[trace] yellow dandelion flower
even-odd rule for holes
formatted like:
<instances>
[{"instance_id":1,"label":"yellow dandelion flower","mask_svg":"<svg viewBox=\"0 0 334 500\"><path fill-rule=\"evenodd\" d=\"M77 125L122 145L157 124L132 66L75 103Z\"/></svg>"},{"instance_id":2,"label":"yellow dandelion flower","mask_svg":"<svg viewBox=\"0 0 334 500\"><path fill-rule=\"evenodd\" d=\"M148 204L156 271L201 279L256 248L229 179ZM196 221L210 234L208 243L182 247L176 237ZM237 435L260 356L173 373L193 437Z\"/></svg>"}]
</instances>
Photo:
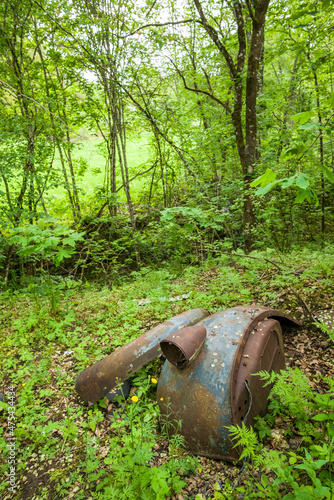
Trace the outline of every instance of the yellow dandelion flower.
<instances>
[{"instance_id":1,"label":"yellow dandelion flower","mask_svg":"<svg viewBox=\"0 0 334 500\"><path fill-rule=\"evenodd\" d=\"M154 384L157 384L158 383L157 379L153 378L151 378L151 382Z\"/></svg>"},{"instance_id":2,"label":"yellow dandelion flower","mask_svg":"<svg viewBox=\"0 0 334 500\"><path fill-rule=\"evenodd\" d=\"M22 383L23 388L26 384L24 383Z\"/></svg>"},{"instance_id":3,"label":"yellow dandelion flower","mask_svg":"<svg viewBox=\"0 0 334 500\"><path fill-rule=\"evenodd\" d=\"M138 397L134 395L134 396L131 397L131 400L136 403L137 401L138 403L139 398Z\"/></svg>"},{"instance_id":4,"label":"yellow dandelion flower","mask_svg":"<svg viewBox=\"0 0 334 500\"><path fill-rule=\"evenodd\" d=\"M163 401L163 397L162 398L161 396L160 401Z\"/></svg>"}]
</instances>

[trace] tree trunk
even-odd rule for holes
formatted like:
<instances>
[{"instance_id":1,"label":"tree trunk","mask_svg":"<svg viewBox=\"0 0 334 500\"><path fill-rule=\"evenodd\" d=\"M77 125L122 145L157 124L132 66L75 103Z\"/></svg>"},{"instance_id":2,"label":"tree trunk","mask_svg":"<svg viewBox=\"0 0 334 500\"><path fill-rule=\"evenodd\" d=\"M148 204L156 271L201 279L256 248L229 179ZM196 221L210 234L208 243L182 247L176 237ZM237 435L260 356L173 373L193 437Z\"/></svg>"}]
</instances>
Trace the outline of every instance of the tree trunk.
<instances>
[{"instance_id":1,"label":"tree trunk","mask_svg":"<svg viewBox=\"0 0 334 500\"><path fill-rule=\"evenodd\" d=\"M233 109L229 110L227 103L220 102L225 109L230 112L236 138L236 143L244 181L243 196L243 208L245 251L249 252L253 249L254 241L253 231L255 226L255 218L252 198L249 185L253 178L255 171L255 165L257 138L257 107L259 68L264 46L264 32L266 15L270 0L260 0L255 3L247 1L247 12L244 4L238 1L233 3L233 11L237 26L238 52L236 62L225 46L220 34L213 25L209 23L199 0L193 0L199 15L201 24L225 60L233 83L234 95ZM244 19L245 15L250 16L252 24L252 31L246 35ZM247 63L247 76L244 90L243 75L245 63ZM247 58L246 53L248 38L250 38L249 48ZM243 110L245 106L245 120L243 120ZM245 89L245 103L243 101L243 94ZM216 100L216 96L210 95Z\"/></svg>"}]
</instances>

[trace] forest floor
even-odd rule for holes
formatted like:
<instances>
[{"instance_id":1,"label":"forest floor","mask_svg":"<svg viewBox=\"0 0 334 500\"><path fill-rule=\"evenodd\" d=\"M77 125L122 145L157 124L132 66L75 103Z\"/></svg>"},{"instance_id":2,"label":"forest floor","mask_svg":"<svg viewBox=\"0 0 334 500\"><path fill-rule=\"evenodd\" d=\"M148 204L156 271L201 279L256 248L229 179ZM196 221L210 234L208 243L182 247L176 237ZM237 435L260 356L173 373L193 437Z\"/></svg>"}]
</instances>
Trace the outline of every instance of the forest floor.
<instances>
[{"instance_id":1,"label":"forest floor","mask_svg":"<svg viewBox=\"0 0 334 500\"><path fill-rule=\"evenodd\" d=\"M74 391L74 381L81 370L119 346L176 314L199 306L214 312L236 305L265 305L282 311L301 321L303 326L284 332L284 342L287 365L304 371L314 391L321 394L329 388L324 378L333 376L333 340L316 325L316 317L320 311L329 312L334 309L334 261L332 253L305 252L290 256L286 263L256 253L254 260L238 255L208 262L205 266L189 267L179 274L166 270L139 272L130 282L111 290L90 285L83 286L74 282L54 279L53 286L40 282L23 291L2 295L2 316L0 329L2 378L0 391L7 396L10 388L14 388L16 405L15 422L16 447L15 452L16 463L15 490L10 492L8 483L1 486L0 495L2 499L58 499L129 498L111 494L98 487L108 473L108 458L114 442L111 438L111 422L119 422L121 432L129 432L121 416L131 402L111 403L107 401L102 405L89 408ZM260 472L250 466L242 466L198 456L196 465L184 475L182 489L165 497L175 500L209 498L239 498L234 490L259 476ZM261 440L263 447L284 453L299 450L303 439L291 420L278 415L267 437ZM169 443L156 429L148 467L160 467L171 459ZM3 434L0 438L3 472L8 473L7 445L11 427L5 403L0 403ZM158 378L163 362L155 361L141 371L141 380ZM160 297L176 297L189 292L189 298L172 302L160 300ZM138 382L131 388L131 395L141 394ZM145 397L153 401L155 387L151 387ZM187 457L186 451L178 449L176 454ZM225 490L226 496L219 496L219 490ZM139 299L149 299L142 306ZM333 319L328 325L334 330ZM124 471L124 485L128 481Z\"/></svg>"}]
</instances>

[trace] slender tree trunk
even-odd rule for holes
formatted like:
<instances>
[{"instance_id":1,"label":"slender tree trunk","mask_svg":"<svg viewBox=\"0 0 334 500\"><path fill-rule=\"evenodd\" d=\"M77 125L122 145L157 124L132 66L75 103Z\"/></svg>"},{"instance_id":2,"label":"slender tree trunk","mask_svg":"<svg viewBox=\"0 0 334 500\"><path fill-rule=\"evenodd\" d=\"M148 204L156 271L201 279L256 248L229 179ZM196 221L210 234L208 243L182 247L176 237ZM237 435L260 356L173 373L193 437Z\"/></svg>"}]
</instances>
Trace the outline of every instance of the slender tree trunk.
<instances>
[{"instance_id":1,"label":"slender tree trunk","mask_svg":"<svg viewBox=\"0 0 334 500\"><path fill-rule=\"evenodd\" d=\"M319 136L319 151L320 163L323 168L324 166L324 149L323 140L322 123L323 123L321 110L320 105L320 92L318 80L317 73L311 61L310 55L308 52L307 57L310 63L313 75L316 97L317 110L318 122L320 127ZM321 206L321 236L322 246L324 246L325 230L325 187L324 174L321 170Z\"/></svg>"},{"instance_id":2,"label":"slender tree trunk","mask_svg":"<svg viewBox=\"0 0 334 500\"><path fill-rule=\"evenodd\" d=\"M155 128L153 129L157 147L161 175L161 179L163 192L164 207L166 208L168 205L166 188L164 174L164 165L159 135L156 129Z\"/></svg>"},{"instance_id":3,"label":"slender tree trunk","mask_svg":"<svg viewBox=\"0 0 334 500\"><path fill-rule=\"evenodd\" d=\"M292 72L289 84L289 96L285 97L286 105L284 112L282 124L281 134L283 135L287 128L287 124L289 113L291 110L291 104L295 101L296 97L295 93L296 81L297 73L299 68L298 63L299 63L299 59L297 56L294 61ZM279 160L283 149L284 143L284 138L281 138L278 146L277 153L277 160ZM275 66L273 64L273 68L278 81L279 85L281 85L279 77L276 70Z\"/></svg>"},{"instance_id":4,"label":"slender tree trunk","mask_svg":"<svg viewBox=\"0 0 334 500\"><path fill-rule=\"evenodd\" d=\"M72 196L73 206L76 214L75 219L79 216L81 211L79 198L78 191L74 170L71 152L71 145L69 129L67 126L66 131L66 145L64 148L64 152L70 172L71 181L72 187ZM64 87L63 79L59 72L59 69L56 65L56 71L58 79L59 84L62 92L61 94L62 104L61 109L59 109L59 113L60 113L64 122L68 125L68 119L66 110L67 104L66 91Z\"/></svg>"},{"instance_id":5,"label":"slender tree trunk","mask_svg":"<svg viewBox=\"0 0 334 500\"><path fill-rule=\"evenodd\" d=\"M55 86L52 81L52 77L48 73L42 48L38 44L38 52L42 66L45 85L45 91L48 98L47 101L51 124L54 136L54 142L58 150L63 175L65 184L65 187L70 204L73 218L76 219L80 208L75 198L76 188L73 171L72 184L73 194L72 192L66 168L66 163L65 152L62 145L60 137L60 131L55 121L52 106L52 101L55 101L59 115L63 114L61 111L61 106L59 102L59 97ZM53 100L49 90L51 87L55 89L55 96ZM61 80L58 68L56 66L56 73L59 84ZM65 113L64 118L65 124L67 124L67 116ZM67 136L68 140L69 136Z\"/></svg>"},{"instance_id":6,"label":"slender tree trunk","mask_svg":"<svg viewBox=\"0 0 334 500\"><path fill-rule=\"evenodd\" d=\"M130 191L129 176L127 160L126 149L126 137L125 132L124 113L124 109L122 103L119 103L119 106L115 109L117 109L117 129L118 133L116 137L116 144L121 171L124 190L126 195L133 236L136 256L137 265L140 266L140 256L136 239L136 225L134 211Z\"/></svg>"},{"instance_id":7,"label":"slender tree trunk","mask_svg":"<svg viewBox=\"0 0 334 500\"><path fill-rule=\"evenodd\" d=\"M227 103L219 102L226 110L230 111L236 138L236 143L243 175L244 186L243 191L243 204L245 251L249 252L253 249L254 241L253 231L255 226L255 218L250 186L253 177L255 166L257 135L257 104L259 69L264 43L264 31L266 15L270 0L259 0L255 2L246 1L248 11L246 15L250 17L252 25L252 29L248 37L245 30L244 13L245 6L237 0L233 4L233 11L237 26L238 55L235 61L222 40L219 32L208 20L203 10L200 0L193 0L203 27L225 60L233 83L234 95L233 109L229 110ZM245 105L243 101L243 93L244 89L243 78L244 65L247 61L247 73L245 89ZM246 58L247 40L249 40L249 50ZM245 106L245 120L243 123L243 110ZM215 97L211 95L216 101Z\"/></svg>"}]
</instances>

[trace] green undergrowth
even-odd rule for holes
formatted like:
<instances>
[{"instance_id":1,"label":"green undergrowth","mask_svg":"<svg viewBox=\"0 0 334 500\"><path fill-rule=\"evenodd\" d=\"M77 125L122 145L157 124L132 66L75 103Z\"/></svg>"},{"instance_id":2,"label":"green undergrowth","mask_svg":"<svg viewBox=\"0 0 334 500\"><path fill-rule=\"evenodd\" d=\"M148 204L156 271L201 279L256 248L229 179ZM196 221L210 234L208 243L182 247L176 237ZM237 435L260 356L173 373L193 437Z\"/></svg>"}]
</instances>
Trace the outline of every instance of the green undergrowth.
<instances>
[{"instance_id":1,"label":"green undergrowth","mask_svg":"<svg viewBox=\"0 0 334 500\"><path fill-rule=\"evenodd\" d=\"M296 252L286 256L278 256L270 250L245 256L241 253L210 258L200 267L154 269L144 268L131 274L123 284L112 289L57 276L28 282L25 289L5 291L0 295L2 314L0 320L0 356L2 380L0 390L6 397L6 403L0 403L0 450L2 473L9 479L10 467L15 467L16 489L9 491L10 483L4 480L0 486L0 496L11 498L59 499L64 498L89 499L164 499L180 493L186 484L187 476L197 473L196 459L187 454L180 435L171 438L159 424L159 411L155 399L155 389L162 363L158 359L142 369L134 378L130 398L111 404L104 400L90 407L83 403L74 390L75 379L81 370L165 320L189 309L200 307L207 309L212 313L235 305L248 304L265 304L299 317L312 326L310 311L328 307L333 303L334 251L330 248L322 252ZM246 435L243 429L232 429L237 439L243 443L245 456L253 467L264 471L259 482L252 478L239 489L227 484L217 486L214 498L267 498L264 491L269 488L273 492L271 498L281 498L283 484L285 499L331 498L331 466L333 442L333 420L324 416L333 403L333 384L328 382L328 391L316 399L302 372L293 375L287 371L292 380L285 380L286 394L281 393L282 381L276 380L276 393L271 402L271 416L288 414L303 437L302 446L296 452L279 456L272 450L260 452L271 425L271 419L260 421L257 432ZM293 406L293 377L300 377L300 384L306 384L301 405ZM10 442L15 442L13 458L15 462L11 463Z\"/></svg>"},{"instance_id":2,"label":"green undergrowth","mask_svg":"<svg viewBox=\"0 0 334 500\"><path fill-rule=\"evenodd\" d=\"M230 426L231 435L236 444L242 447L241 459L245 460L248 465L248 476L244 484L235 489L235 495L251 499L264 498L288 500L331 500L334 496L334 381L332 377L321 377L327 386L325 391L317 392L311 384L306 375L297 368L289 368L280 374L260 372L261 379L267 384L274 384L269 396L268 415L264 418L259 417L255 425L256 433L253 428ZM299 446L293 450L288 448L283 451L264 446L265 436L272 436L272 427L276 419L282 417L290 422L289 427L273 435L285 445L289 436L298 435ZM214 498L226 498L226 490L221 493L218 487ZM334 329L330 335L334 340Z\"/></svg>"}]
</instances>

